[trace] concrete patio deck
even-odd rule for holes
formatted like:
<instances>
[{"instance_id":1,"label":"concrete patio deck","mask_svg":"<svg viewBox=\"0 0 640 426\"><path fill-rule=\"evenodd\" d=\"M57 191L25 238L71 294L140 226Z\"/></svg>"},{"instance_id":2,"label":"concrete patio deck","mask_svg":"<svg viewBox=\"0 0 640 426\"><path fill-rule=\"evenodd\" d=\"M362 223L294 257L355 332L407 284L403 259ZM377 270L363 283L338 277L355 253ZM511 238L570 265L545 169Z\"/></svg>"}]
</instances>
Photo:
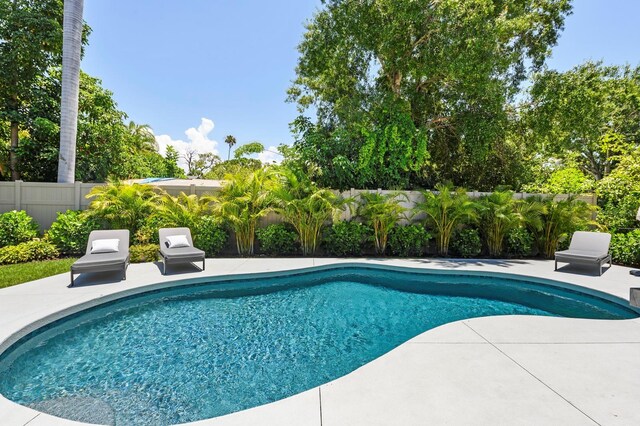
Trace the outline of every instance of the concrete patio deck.
<instances>
[{"instance_id":1,"label":"concrete patio deck","mask_svg":"<svg viewBox=\"0 0 640 426\"><path fill-rule=\"evenodd\" d=\"M424 425L428 424L521 425L640 425L640 320L611 321L525 316L503 316L478 318L451 323L426 332L351 373L329 383L277 402L193 424L221 426L242 425ZM298 258L294 259L233 258L229 259L208 259L205 273L184 266L163 277L155 264L130 265L127 281L117 282L111 274L82 275L76 281L76 287L68 288L68 273L0 290L0 352L22 335L43 324L97 303L142 291L150 286L168 286L175 280L295 269L323 265L358 262L429 269L496 272L552 279L604 292L628 300L630 287L640 287L640 278L629 275L628 268L613 266L599 278L588 271L564 267L554 273L552 261L523 260L365 259ZM0 396L0 425L76 425L80 423L54 417L16 404Z\"/></svg>"}]
</instances>

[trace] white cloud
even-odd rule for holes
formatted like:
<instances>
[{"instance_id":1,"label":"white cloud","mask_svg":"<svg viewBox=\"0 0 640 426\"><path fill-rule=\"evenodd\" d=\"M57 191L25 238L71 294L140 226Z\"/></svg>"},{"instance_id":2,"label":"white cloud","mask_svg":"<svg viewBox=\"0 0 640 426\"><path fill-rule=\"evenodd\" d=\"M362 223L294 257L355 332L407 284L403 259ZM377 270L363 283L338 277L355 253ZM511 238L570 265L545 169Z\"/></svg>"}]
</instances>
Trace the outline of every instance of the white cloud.
<instances>
[{"instance_id":1,"label":"white cloud","mask_svg":"<svg viewBox=\"0 0 640 426\"><path fill-rule=\"evenodd\" d=\"M158 135L155 137L158 144L160 154L164 156L168 145L173 146L181 156L177 164L186 170L186 163L182 157L189 150L194 150L198 153L204 153L211 152L217 155L220 153L217 148L218 142L212 139L209 139L209 135L213 130L215 126L213 121L207 118L202 118L200 125L196 128L190 128L185 131L187 141L178 139L174 140L168 135Z\"/></svg>"},{"instance_id":2,"label":"white cloud","mask_svg":"<svg viewBox=\"0 0 640 426\"><path fill-rule=\"evenodd\" d=\"M262 152L263 153L258 154L258 158L262 163L267 164L273 164L273 163L277 164L281 163L282 159L282 155L278 153L277 147L271 146Z\"/></svg>"}]
</instances>

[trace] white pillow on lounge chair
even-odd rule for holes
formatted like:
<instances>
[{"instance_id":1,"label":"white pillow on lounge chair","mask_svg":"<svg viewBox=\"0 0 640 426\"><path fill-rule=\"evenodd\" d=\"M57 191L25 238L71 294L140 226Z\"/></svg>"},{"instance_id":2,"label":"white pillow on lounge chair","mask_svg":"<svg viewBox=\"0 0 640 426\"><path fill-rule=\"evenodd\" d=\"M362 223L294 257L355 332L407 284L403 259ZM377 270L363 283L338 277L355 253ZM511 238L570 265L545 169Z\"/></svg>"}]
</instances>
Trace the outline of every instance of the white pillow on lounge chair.
<instances>
[{"instance_id":1,"label":"white pillow on lounge chair","mask_svg":"<svg viewBox=\"0 0 640 426\"><path fill-rule=\"evenodd\" d=\"M167 236L166 238L168 242L168 248L175 248L190 247L190 244L188 240L186 235L175 235L171 236Z\"/></svg>"},{"instance_id":2,"label":"white pillow on lounge chair","mask_svg":"<svg viewBox=\"0 0 640 426\"><path fill-rule=\"evenodd\" d=\"M106 253L114 253L119 251L119 239L99 239L92 242L91 250L91 254Z\"/></svg>"}]
</instances>

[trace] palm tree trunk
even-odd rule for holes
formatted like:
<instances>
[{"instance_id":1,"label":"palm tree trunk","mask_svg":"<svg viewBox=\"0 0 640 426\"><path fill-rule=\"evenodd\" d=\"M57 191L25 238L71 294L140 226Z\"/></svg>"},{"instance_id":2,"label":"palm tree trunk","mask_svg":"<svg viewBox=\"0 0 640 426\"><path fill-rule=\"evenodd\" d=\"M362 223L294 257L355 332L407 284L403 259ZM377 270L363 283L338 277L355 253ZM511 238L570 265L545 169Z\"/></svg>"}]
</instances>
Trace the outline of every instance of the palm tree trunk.
<instances>
[{"instance_id":1,"label":"palm tree trunk","mask_svg":"<svg viewBox=\"0 0 640 426\"><path fill-rule=\"evenodd\" d=\"M83 23L83 0L64 0L63 41L62 86L61 109L60 138L58 177L58 183L71 183L75 181L76 144L78 112L80 69Z\"/></svg>"}]
</instances>

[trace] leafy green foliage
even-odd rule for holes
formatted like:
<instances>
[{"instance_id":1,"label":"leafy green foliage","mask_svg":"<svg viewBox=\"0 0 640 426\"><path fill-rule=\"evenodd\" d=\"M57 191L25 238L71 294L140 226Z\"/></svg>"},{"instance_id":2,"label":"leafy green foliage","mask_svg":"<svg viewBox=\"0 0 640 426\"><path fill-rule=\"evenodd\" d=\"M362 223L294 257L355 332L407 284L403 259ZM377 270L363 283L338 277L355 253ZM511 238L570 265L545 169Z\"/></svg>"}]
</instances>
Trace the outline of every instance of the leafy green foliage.
<instances>
[{"instance_id":1,"label":"leafy green foliage","mask_svg":"<svg viewBox=\"0 0 640 426\"><path fill-rule=\"evenodd\" d=\"M149 127L131 122L125 124L126 113L118 109L112 92L102 87L101 81L81 72L80 79L79 110L77 145L76 179L85 182L97 181L102 183L109 178L116 179L124 179L142 177L184 177L184 173L177 165L178 154L167 149L167 158L163 158L157 151L155 139ZM57 177L58 153L60 138L59 120L60 114L61 72L59 68L50 68L48 72L38 78L33 89L38 95L31 101L26 124L26 132L20 136L20 146L17 151L20 161L20 168L24 179L32 181L55 181Z\"/></svg>"},{"instance_id":2,"label":"leafy green foliage","mask_svg":"<svg viewBox=\"0 0 640 426\"><path fill-rule=\"evenodd\" d=\"M530 192L550 194L583 194L593 192L595 181L591 178L587 177L583 171L574 166L567 166L556 169L550 172L548 176L544 176L544 173L541 174L542 179L537 182L524 185L523 190Z\"/></svg>"},{"instance_id":3,"label":"leafy green foliage","mask_svg":"<svg viewBox=\"0 0 640 426\"><path fill-rule=\"evenodd\" d=\"M133 245L129 248L130 258L131 263L137 263L154 262L158 260L158 246L154 244L146 244L142 245Z\"/></svg>"},{"instance_id":4,"label":"leafy green foliage","mask_svg":"<svg viewBox=\"0 0 640 426\"><path fill-rule=\"evenodd\" d=\"M194 240L194 245L198 248L204 251L207 257L211 257L217 255L225 246L229 237L226 231L220 224L221 220L213 216L207 215L209 216L202 216L196 225L193 231L192 236Z\"/></svg>"},{"instance_id":5,"label":"leafy green foliage","mask_svg":"<svg viewBox=\"0 0 640 426\"><path fill-rule=\"evenodd\" d=\"M519 227L512 229L508 232L506 237L507 251L511 257L526 257L532 255L535 245L535 239L532 233L525 227Z\"/></svg>"},{"instance_id":6,"label":"leafy green foliage","mask_svg":"<svg viewBox=\"0 0 640 426\"><path fill-rule=\"evenodd\" d=\"M255 231L258 220L272 211L275 203L273 192L276 183L272 175L262 168L254 172L227 176L227 180L219 195L211 199L215 202L214 211L221 216L235 233L238 254L245 256L253 254L254 250Z\"/></svg>"},{"instance_id":7,"label":"leafy green foliage","mask_svg":"<svg viewBox=\"0 0 640 426\"><path fill-rule=\"evenodd\" d=\"M578 230L586 229L588 225L592 224L591 215L593 210L589 205L582 201L570 196L568 199L555 202L552 197L540 198L535 198L530 201L534 201L543 203L542 221L542 230L539 239L540 252L548 258L552 258L556 250L560 248L560 243L564 241L569 241L572 234Z\"/></svg>"},{"instance_id":8,"label":"leafy green foliage","mask_svg":"<svg viewBox=\"0 0 640 426\"><path fill-rule=\"evenodd\" d=\"M412 224L414 225L396 226L391 229L389 234L388 247L390 254L394 256L405 257L419 257L423 255L431 236L422 225Z\"/></svg>"},{"instance_id":9,"label":"leafy green foliage","mask_svg":"<svg viewBox=\"0 0 640 426\"><path fill-rule=\"evenodd\" d=\"M284 224L272 224L257 230L256 233L260 246L261 252L271 256L286 255L291 255L297 253L299 249L299 245L297 233L291 230Z\"/></svg>"},{"instance_id":10,"label":"leafy green foliage","mask_svg":"<svg viewBox=\"0 0 640 426\"><path fill-rule=\"evenodd\" d=\"M628 228L635 228L638 223L635 218L640 204L640 149L636 149L631 155L622 158L617 168L605 178L598 182L597 187L597 194L599 198L599 204L602 208L598 215L597 221L612 231Z\"/></svg>"},{"instance_id":11,"label":"leafy green foliage","mask_svg":"<svg viewBox=\"0 0 640 426\"><path fill-rule=\"evenodd\" d=\"M243 145L237 148L234 153L234 159L238 159L254 154L259 154L264 151L264 147L261 143L257 142L252 142Z\"/></svg>"},{"instance_id":12,"label":"leafy green foliage","mask_svg":"<svg viewBox=\"0 0 640 426\"><path fill-rule=\"evenodd\" d=\"M452 241L452 248L457 255L464 258L471 258L476 257L482 253L482 243L479 231L475 228L465 228L456 232Z\"/></svg>"},{"instance_id":13,"label":"leafy green foliage","mask_svg":"<svg viewBox=\"0 0 640 426\"><path fill-rule=\"evenodd\" d=\"M195 194L187 195L181 192L176 198L168 194L164 194L157 200L157 208L153 214L158 219L158 223L162 225L161 227L185 227L195 231L202 217L211 213L212 209L211 203L213 198L207 196L199 197Z\"/></svg>"},{"instance_id":14,"label":"leafy green foliage","mask_svg":"<svg viewBox=\"0 0 640 426\"><path fill-rule=\"evenodd\" d=\"M0 265L7 264L12 264L43 260L58 258L59 254L57 248L50 242L44 239L35 239L30 241L21 243L16 245L11 245L0 248Z\"/></svg>"},{"instance_id":15,"label":"leafy green foliage","mask_svg":"<svg viewBox=\"0 0 640 426\"><path fill-rule=\"evenodd\" d=\"M284 220L292 225L298 234L304 256L315 254L320 238L321 231L326 222L342 211L351 200L346 200L327 189L320 188L305 175L296 173L288 169L284 169L280 171L281 181L275 192L277 206L275 211L281 215Z\"/></svg>"},{"instance_id":16,"label":"leafy green foliage","mask_svg":"<svg viewBox=\"0 0 640 426\"><path fill-rule=\"evenodd\" d=\"M56 221L52 223L51 228L46 232L49 239L58 249L63 254L83 254L86 248L89 236L92 231L100 228L98 221L91 217L86 212L80 211L69 210L66 212L57 214Z\"/></svg>"},{"instance_id":17,"label":"leafy green foliage","mask_svg":"<svg viewBox=\"0 0 640 426\"><path fill-rule=\"evenodd\" d=\"M354 222L342 221L334 224L328 229L323 239L323 245L327 254L341 257L348 256L359 256L364 253L368 245L367 243L371 236L371 228L359 222Z\"/></svg>"},{"instance_id":18,"label":"leafy green foliage","mask_svg":"<svg viewBox=\"0 0 640 426\"><path fill-rule=\"evenodd\" d=\"M425 222L429 229L432 229L435 235L438 253L441 255L447 255L451 237L457 226L466 223L476 220L478 215L476 203L469 198L464 188L459 188L455 189L451 183L445 184L437 184L435 188L436 193L428 191L422 191L424 201L416 204L415 210L416 214L425 214Z\"/></svg>"},{"instance_id":19,"label":"leafy green foliage","mask_svg":"<svg viewBox=\"0 0 640 426\"><path fill-rule=\"evenodd\" d=\"M534 151L542 154L543 158L554 157L570 163L575 162L583 172L598 180L608 175L623 157L627 155L636 147L640 139L640 67L622 66L606 66L599 62L586 62L564 73L548 70L534 76L533 84L529 90L530 98L524 102L521 113L529 130L526 136Z\"/></svg>"},{"instance_id":20,"label":"leafy green foliage","mask_svg":"<svg viewBox=\"0 0 640 426\"><path fill-rule=\"evenodd\" d=\"M502 157L506 124L505 102L516 92L518 83L525 78L527 65L539 68L556 40L566 15L571 9L569 0L508 0L497 3L492 0L399 1L395 0L327 0L307 26L307 30L299 47L300 55L293 87L289 90L290 100L297 102L301 112L312 106L318 115L315 123L301 116L291 125L298 137L295 145L307 170L319 169L315 179L322 185L345 189L350 187L398 189L449 180L477 186L479 182L468 182L478 174L465 173L470 168L486 172L487 160ZM485 184L496 185L495 175L484 173Z\"/></svg>"},{"instance_id":21,"label":"leafy green foliage","mask_svg":"<svg viewBox=\"0 0 640 426\"><path fill-rule=\"evenodd\" d=\"M373 229L374 233L374 241L377 254L384 254L386 249L389 232L402 218L406 218L405 213L407 209L400 205L401 201L400 199L401 195L407 200L406 195L401 193L381 194L370 192L360 193L361 203L357 214L362 217L365 223Z\"/></svg>"},{"instance_id":22,"label":"leafy green foliage","mask_svg":"<svg viewBox=\"0 0 640 426\"><path fill-rule=\"evenodd\" d=\"M613 262L628 266L640 266L640 230L634 230L628 233L616 233L612 235L610 250L612 256Z\"/></svg>"},{"instance_id":23,"label":"leafy green foliage","mask_svg":"<svg viewBox=\"0 0 640 426\"><path fill-rule=\"evenodd\" d=\"M0 215L0 247L14 245L32 240L38 236L38 225L24 210L18 211L14 210L1 214Z\"/></svg>"},{"instance_id":24,"label":"leafy green foliage","mask_svg":"<svg viewBox=\"0 0 640 426\"><path fill-rule=\"evenodd\" d=\"M482 228L483 229L490 255L496 257L502 254L506 235L512 230L524 225L529 225L539 230L541 227L541 215L544 209L543 204L533 200L525 201L514 200L512 191L496 191L491 194L480 199L479 206Z\"/></svg>"},{"instance_id":25,"label":"leafy green foliage","mask_svg":"<svg viewBox=\"0 0 640 426\"><path fill-rule=\"evenodd\" d=\"M147 218L157 210L157 203L160 193L158 189L148 185L132 184L132 185L115 182L93 188L86 198L93 199L89 206L89 215L105 221L110 229L128 229L133 236L145 222Z\"/></svg>"}]
</instances>

